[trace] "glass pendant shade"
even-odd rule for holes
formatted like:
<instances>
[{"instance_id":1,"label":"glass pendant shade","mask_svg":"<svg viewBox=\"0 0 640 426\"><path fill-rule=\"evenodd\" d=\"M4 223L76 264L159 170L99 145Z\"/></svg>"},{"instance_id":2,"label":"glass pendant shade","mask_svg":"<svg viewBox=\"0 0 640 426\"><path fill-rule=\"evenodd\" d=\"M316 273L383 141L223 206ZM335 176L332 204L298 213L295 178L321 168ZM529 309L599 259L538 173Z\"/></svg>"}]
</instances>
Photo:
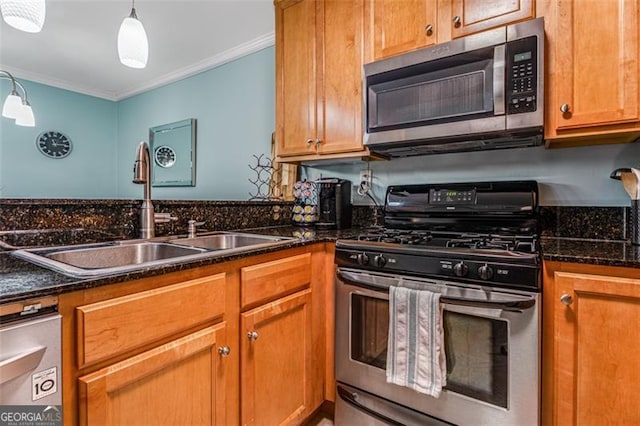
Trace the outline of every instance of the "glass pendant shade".
<instances>
[{"instance_id":1,"label":"glass pendant shade","mask_svg":"<svg viewBox=\"0 0 640 426\"><path fill-rule=\"evenodd\" d=\"M22 107L22 100L18 94L14 89L7 97L5 100L2 111L2 116L7 118L16 119L19 115L21 111Z\"/></svg>"},{"instance_id":2,"label":"glass pendant shade","mask_svg":"<svg viewBox=\"0 0 640 426\"><path fill-rule=\"evenodd\" d=\"M146 33L142 24L137 18L135 14L135 9L132 9L131 15L123 20L119 30L117 43L119 58L122 64L132 68L145 68L148 60L148 41Z\"/></svg>"},{"instance_id":3,"label":"glass pendant shade","mask_svg":"<svg viewBox=\"0 0 640 426\"><path fill-rule=\"evenodd\" d=\"M36 33L41 31L44 23L46 12L46 7L45 0L0 0L0 7L3 19L8 25L20 30L31 33Z\"/></svg>"},{"instance_id":4,"label":"glass pendant shade","mask_svg":"<svg viewBox=\"0 0 640 426\"><path fill-rule=\"evenodd\" d=\"M31 127L35 127L35 119L32 108L29 103L25 101L21 108L20 113L16 119L15 124L20 126Z\"/></svg>"}]
</instances>

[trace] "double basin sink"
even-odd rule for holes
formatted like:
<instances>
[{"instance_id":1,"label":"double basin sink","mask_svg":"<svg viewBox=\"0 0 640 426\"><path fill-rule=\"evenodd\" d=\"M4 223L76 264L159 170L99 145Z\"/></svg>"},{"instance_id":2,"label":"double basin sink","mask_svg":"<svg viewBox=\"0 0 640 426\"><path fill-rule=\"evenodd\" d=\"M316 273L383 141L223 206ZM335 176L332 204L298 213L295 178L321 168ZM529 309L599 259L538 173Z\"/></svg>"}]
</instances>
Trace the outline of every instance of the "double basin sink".
<instances>
[{"instance_id":1,"label":"double basin sink","mask_svg":"<svg viewBox=\"0 0 640 426\"><path fill-rule=\"evenodd\" d=\"M13 253L15 256L39 265L73 277L96 277L133 271L156 266L179 263L238 253L245 251L281 245L294 239L290 237L279 237L256 234L229 232L217 232L217 233L189 238L157 238L149 240L131 240L105 243L47 248L17 250Z\"/></svg>"}]
</instances>

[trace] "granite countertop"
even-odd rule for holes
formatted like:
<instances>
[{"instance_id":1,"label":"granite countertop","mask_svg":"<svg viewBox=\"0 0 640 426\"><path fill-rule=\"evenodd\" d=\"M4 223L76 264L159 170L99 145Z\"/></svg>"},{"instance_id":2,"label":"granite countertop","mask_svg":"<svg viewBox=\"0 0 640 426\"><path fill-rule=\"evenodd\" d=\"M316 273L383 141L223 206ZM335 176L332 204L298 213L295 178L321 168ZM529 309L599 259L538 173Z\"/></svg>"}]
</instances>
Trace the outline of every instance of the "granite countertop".
<instances>
[{"instance_id":1,"label":"granite countertop","mask_svg":"<svg viewBox=\"0 0 640 426\"><path fill-rule=\"evenodd\" d=\"M347 238L357 233L357 229L345 230L331 230L321 231L313 229L304 229L290 226L265 228L245 229L236 231L278 236L297 237L288 244L280 245L276 247L260 248L244 252L176 264L159 266L126 273L97 278L73 278L35 265L12 256L10 251L0 251L0 304L23 299L63 293L163 274L198 267L239 259L245 257L321 242L334 241L339 238Z\"/></svg>"},{"instance_id":2,"label":"granite countertop","mask_svg":"<svg viewBox=\"0 0 640 426\"><path fill-rule=\"evenodd\" d=\"M254 249L244 252L175 264L154 267L126 273L97 278L75 278L66 276L32 264L12 256L10 251L0 251L0 303L47 295L55 295L67 292L137 279L234 260L249 256L282 250L314 243L332 241L342 238L349 238L360 232L359 228L336 231L332 230L321 231L311 228L307 229L289 226L237 230L237 232L246 232L277 236L296 237L290 243L275 247ZM541 242L544 260L553 261L640 268L640 246L633 246L629 242L618 240L604 240L549 237L542 237Z\"/></svg>"},{"instance_id":3,"label":"granite countertop","mask_svg":"<svg viewBox=\"0 0 640 426\"><path fill-rule=\"evenodd\" d=\"M541 241L543 256L543 260L550 261L581 263L608 266L615 266L640 268L640 246L633 246L629 242L620 240L607 240L585 239L554 237L543 237Z\"/></svg>"}]
</instances>

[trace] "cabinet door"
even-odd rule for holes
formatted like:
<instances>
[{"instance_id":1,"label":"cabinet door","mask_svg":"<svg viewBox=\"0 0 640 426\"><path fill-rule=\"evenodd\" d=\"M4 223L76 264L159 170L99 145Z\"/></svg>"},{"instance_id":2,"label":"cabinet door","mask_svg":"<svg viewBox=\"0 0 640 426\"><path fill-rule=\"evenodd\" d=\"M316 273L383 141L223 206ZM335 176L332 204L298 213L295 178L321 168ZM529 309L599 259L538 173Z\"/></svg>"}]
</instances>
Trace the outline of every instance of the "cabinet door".
<instances>
[{"instance_id":1,"label":"cabinet door","mask_svg":"<svg viewBox=\"0 0 640 426\"><path fill-rule=\"evenodd\" d=\"M592 275L556 272L554 276L555 286L555 341L554 368L557 379L555 390L556 425L571 425L640 424L640 411L637 399L640 392L640 364L637 357L640 352L640 280Z\"/></svg>"},{"instance_id":2,"label":"cabinet door","mask_svg":"<svg viewBox=\"0 0 640 426\"><path fill-rule=\"evenodd\" d=\"M460 37L535 17L535 13L534 0L452 0L451 19L452 30L451 31L452 38Z\"/></svg>"},{"instance_id":3,"label":"cabinet door","mask_svg":"<svg viewBox=\"0 0 640 426\"><path fill-rule=\"evenodd\" d=\"M241 420L243 425L279 425L299 421L310 414L315 407L310 406L310 400L312 381L312 353L311 294L310 290L305 290L247 312L241 315Z\"/></svg>"},{"instance_id":4,"label":"cabinet door","mask_svg":"<svg viewBox=\"0 0 640 426\"><path fill-rule=\"evenodd\" d=\"M364 53L363 33L364 17L364 0L345 1L341 0L326 0L319 3L318 26L318 38L321 43L319 47L324 65L320 74L321 90L319 108L321 112L319 126L322 130L319 135L318 153L323 154L362 150L362 69Z\"/></svg>"},{"instance_id":5,"label":"cabinet door","mask_svg":"<svg viewBox=\"0 0 640 426\"><path fill-rule=\"evenodd\" d=\"M315 36L316 2L312 0L283 0L275 3L276 29L276 136L278 147L278 155L284 156L315 153L316 125L316 40Z\"/></svg>"},{"instance_id":6,"label":"cabinet door","mask_svg":"<svg viewBox=\"0 0 640 426\"><path fill-rule=\"evenodd\" d=\"M437 0L373 0L372 16L373 20L373 37L374 41L373 54L375 60L406 52L431 45L436 43L436 22Z\"/></svg>"},{"instance_id":7,"label":"cabinet door","mask_svg":"<svg viewBox=\"0 0 640 426\"><path fill-rule=\"evenodd\" d=\"M550 127L557 131L585 128L593 126L633 123L637 127L639 118L639 39L638 0L602 1L590 1L568 0L557 3L557 20L552 49L554 69L550 70L554 74L551 101L547 107L552 110ZM562 114L561 108L569 110Z\"/></svg>"},{"instance_id":8,"label":"cabinet door","mask_svg":"<svg viewBox=\"0 0 640 426\"><path fill-rule=\"evenodd\" d=\"M90 374L79 378L80 398L80 423L87 425L149 425L154 424L225 425L225 359L218 351L225 338L225 323L199 331Z\"/></svg>"}]
</instances>

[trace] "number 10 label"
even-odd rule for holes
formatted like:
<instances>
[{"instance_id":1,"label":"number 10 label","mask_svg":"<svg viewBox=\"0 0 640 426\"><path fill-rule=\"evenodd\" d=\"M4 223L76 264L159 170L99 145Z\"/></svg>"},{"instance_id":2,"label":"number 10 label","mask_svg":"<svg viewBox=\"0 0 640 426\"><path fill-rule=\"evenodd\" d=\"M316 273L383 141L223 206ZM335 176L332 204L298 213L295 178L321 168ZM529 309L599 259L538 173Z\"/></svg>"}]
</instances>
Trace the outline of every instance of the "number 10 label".
<instances>
[{"instance_id":1,"label":"number 10 label","mask_svg":"<svg viewBox=\"0 0 640 426\"><path fill-rule=\"evenodd\" d=\"M35 401L57 392L57 367L53 367L43 371L32 374L32 400Z\"/></svg>"}]
</instances>

